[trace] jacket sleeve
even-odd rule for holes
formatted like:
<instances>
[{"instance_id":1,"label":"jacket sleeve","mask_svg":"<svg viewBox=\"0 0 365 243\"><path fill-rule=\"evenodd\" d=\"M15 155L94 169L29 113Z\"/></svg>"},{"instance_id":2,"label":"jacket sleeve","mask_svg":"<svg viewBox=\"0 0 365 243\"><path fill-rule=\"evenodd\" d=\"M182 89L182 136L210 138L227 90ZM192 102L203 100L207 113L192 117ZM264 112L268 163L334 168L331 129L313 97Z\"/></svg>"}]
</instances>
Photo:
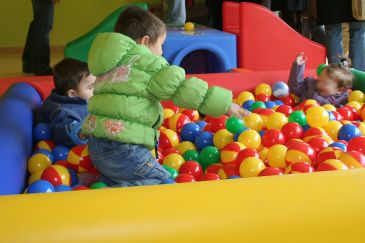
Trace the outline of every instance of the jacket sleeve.
<instances>
[{"instance_id":1,"label":"jacket sleeve","mask_svg":"<svg viewBox=\"0 0 365 243\"><path fill-rule=\"evenodd\" d=\"M298 96L302 96L306 87L306 83L304 79L304 76L305 64L301 65L298 65L295 61L292 65L289 77L288 84L290 89L294 94Z\"/></svg>"},{"instance_id":2,"label":"jacket sleeve","mask_svg":"<svg viewBox=\"0 0 365 243\"><path fill-rule=\"evenodd\" d=\"M173 100L174 103L179 106L190 109L196 109L205 115L218 116L226 114L232 102L232 92L228 90L218 87L212 87L208 88L208 83L197 78L193 78L185 79L185 72L182 68L175 66L168 66L163 69L152 76L147 91L159 100Z\"/></svg>"},{"instance_id":3,"label":"jacket sleeve","mask_svg":"<svg viewBox=\"0 0 365 243\"><path fill-rule=\"evenodd\" d=\"M72 147L79 144L87 144L87 139L83 140L79 138L79 133L81 129L82 124L82 120L77 114L70 110L64 108L60 108L51 113L50 120L51 121L50 125L53 138L56 144Z\"/></svg>"}]
</instances>

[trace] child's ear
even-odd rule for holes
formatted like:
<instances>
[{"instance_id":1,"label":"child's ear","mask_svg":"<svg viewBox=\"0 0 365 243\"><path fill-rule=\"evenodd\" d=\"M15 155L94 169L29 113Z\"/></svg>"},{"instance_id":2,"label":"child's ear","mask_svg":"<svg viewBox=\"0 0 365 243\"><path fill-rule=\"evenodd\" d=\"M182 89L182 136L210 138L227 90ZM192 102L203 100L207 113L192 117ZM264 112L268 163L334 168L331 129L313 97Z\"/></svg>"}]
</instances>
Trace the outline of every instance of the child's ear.
<instances>
[{"instance_id":1,"label":"child's ear","mask_svg":"<svg viewBox=\"0 0 365 243\"><path fill-rule=\"evenodd\" d=\"M149 43L149 41L150 37L146 35L144 36L141 38L140 37L139 44L144 45L148 45Z\"/></svg>"},{"instance_id":2,"label":"child's ear","mask_svg":"<svg viewBox=\"0 0 365 243\"><path fill-rule=\"evenodd\" d=\"M76 97L78 93L77 92L76 90L72 89L71 89L67 91L67 96L70 97Z\"/></svg>"}]
</instances>

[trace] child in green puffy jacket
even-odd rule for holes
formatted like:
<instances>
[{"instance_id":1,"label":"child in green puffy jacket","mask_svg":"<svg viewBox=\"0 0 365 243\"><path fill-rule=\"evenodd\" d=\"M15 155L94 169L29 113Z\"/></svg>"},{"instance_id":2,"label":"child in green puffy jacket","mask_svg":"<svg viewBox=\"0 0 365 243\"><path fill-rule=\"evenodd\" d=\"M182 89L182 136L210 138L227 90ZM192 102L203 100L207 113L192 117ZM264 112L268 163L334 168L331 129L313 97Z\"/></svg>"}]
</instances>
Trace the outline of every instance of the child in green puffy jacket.
<instances>
[{"instance_id":1,"label":"child in green puffy jacket","mask_svg":"<svg viewBox=\"0 0 365 243\"><path fill-rule=\"evenodd\" d=\"M206 82L196 78L186 79L184 70L176 66L170 66L162 56L162 45L166 37L166 28L162 21L150 13L135 7L130 7L122 13L115 27L115 33L103 33L98 35L92 45L88 62L91 73L97 76L94 88L94 96L89 100L88 107L90 114L85 120L83 127L83 133L90 136L89 146L90 156L94 165L102 173L102 180L111 186L131 186L159 184L170 181L169 174L153 157L149 150L156 147L159 135L157 129L161 126L163 119L163 109L160 103L161 100L173 100L175 104L185 108L198 109L201 113L214 116L218 116L228 113L241 117L245 112L242 108L232 103L232 92L215 86L209 89Z\"/></svg>"}]
</instances>

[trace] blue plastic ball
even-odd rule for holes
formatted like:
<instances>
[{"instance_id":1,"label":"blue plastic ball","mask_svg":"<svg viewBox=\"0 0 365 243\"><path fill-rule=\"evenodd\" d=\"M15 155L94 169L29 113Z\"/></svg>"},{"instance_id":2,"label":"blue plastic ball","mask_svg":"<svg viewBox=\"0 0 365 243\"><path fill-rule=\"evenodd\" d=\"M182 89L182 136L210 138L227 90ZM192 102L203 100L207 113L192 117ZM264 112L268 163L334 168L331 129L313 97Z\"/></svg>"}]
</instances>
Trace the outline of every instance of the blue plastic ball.
<instances>
[{"instance_id":1,"label":"blue plastic ball","mask_svg":"<svg viewBox=\"0 0 365 243\"><path fill-rule=\"evenodd\" d=\"M239 135L244 131L249 130L249 128L245 127L243 127L240 131L234 134L234 141L237 142L238 140Z\"/></svg>"},{"instance_id":2,"label":"blue plastic ball","mask_svg":"<svg viewBox=\"0 0 365 243\"><path fill-rule=\"evenodd\" d=\"M289 95L289 88L287 84L285 82L279 81L280 82L276 82L272 87L272 92L274 97L279 98L285 97Z\"/></svg>"},{"instance_id":3,"label":"blue plastic ball","mask_svg":"<svg viewBox=\"0 0 365 243\"><path fill-rule=\"evenodd\" d=\"M198 124L194 123L189 123L184 125L181 131L181 137L182 141L187 141L194 142L196 138L201 131L202 129Z\"/></svg>"},{"instance_id":4,"label":"blue plastic ball","mask_svg":"<svg viewBox=\"0 0 365 243\"><path fill-rule=\"evenodd\" d=\"M51 131L49 125L45 123L38 123L34 128L34 132L33 130L34 137L36 141L46 140L50 140L51 138Z\"/></svg>"},{"instance_id":5,"label":"blue plastic ball","mask_svg":"<svg viewBox=\"0 0 365 243\"><path fill-rule=\"evenodd\" d=\"M55 187L55 191L57 192L72 191L72 188L70 186L64 185L59 185Z\"/></svg>"},{"instance_id":6,"label":"blue plastic ball","mask_svg":"<svg viewBox=\"0 0 365 243\"><path fill-rule=\"evenodd\" d=\"M54 186L49 182L45 180L38 180L29 185L27 192L27 193L31 194L32 193L45 193L54 192L55 190Z\"/></svg>"},{"instance_id":7,"label":"blue plastic ball","mask_svg":"<svg viewBox=\"0 0 365 243\"><path fill-rule=\"evenodd\" d=\"M54 158L53 154L49 151L45 149L39 149L35 151L34 152L32 155L40 153L47 155L49 159L53 162L55 161Z\"/></svg>"},{"instance_id":8,"label":"blue plastic ball","mask_svg":"<svg viewBox=\"0 0 365 243\"><path fill-rule=\"evenodd\" d=\"M64 146L56 146L53 150L52 152L53 156L55 162L62 160L66 160L69 152L69 148L68 148Z\"/></svg>"},{"instance_id":9,"label":"blue plastic ball","mask_svg":"<svg viewBox=\"0 0 365 243\"><path fill-rule=\"evenodd\" d=\"M280 100L274 100L274 102L275 102L277 106L284 105L284 102Z\"/></svg>"},{"instance_id":10,"label":"blue plastic ball","mask_svg":"<svg viewBox=\"0 0 365 243\"><path fill-rule=\"evenodd\" d=\"M338 140L343 140L349 142L352 138L356 137L361 136L361 133L358 127L352 124L346 124L342 126L338 132Z\"/></svg>"},{"instance_id":11,"label":"blue plastic ball","mask_svg":"<svg viewBox=\"0 0 365 243\"><path fill-rule=\"evenodd\" d=\"M251 100L248 100L244 102L242 106L244 109L249 110L250 110L250 109L252 105L255 101Z\"/></svg>"},{"instance_id":12,"label":"blue plastic ball","mask_svg":"<svg viewBox=\"0 0 365 243\"><path fill-rule=\"evenodd\" d=\"M345 152L347 151L347 147L346 144L339 142L335 142L331 144L330 143L329 147L335 147Z\"/></svg>"},{"instance_id":13,"label":"blue plastic ball","mask_svg":"<svg viewBox=\"0 0 365 243\"><path fill-rule=\"evenodd\" d=\"M203 121L200 121L198 122L195 123L201 128L202 131L204 128L207 124L207 122Z\"/></svg>"},{"instance_id":14,"label":"blue plastic ball","mask_svg":"<svg viewBox=\"0 0 365 243\"><path fill-rule=\"evenodd\" d=\"M213 146L213 133L205 131L204 131L199 134L198 135L195 140L195 144L198 150L201 150L208 146Z\"/></svg>"},{"instance_id":15,"label":"blue plastic ball","mask_svg":"<svg viewBox=\"0 0 365 243\"><path fill-rule=\"evenodd\" d=\"M242 177L239 176L233 175L235 176L229 176L228 179L238 179Z\"/></svg>"},{"instance_id":16,"label":"blue plastic ball","mask_svg":"<svg viewBox=\"0 0 365 243\"><path fill-rule=\"evenodd\" d=\"M305 132L311 127L308 125L304 125L306 126L302 126L303 132Z\"/></svg>"},{"instance_id":17,"label":"blue plastic ball","mask_svg":"<svg viewBox=\"0 0 365 243\"><path fill-rule=\"evenodd\" d=\"M329 120L336 120L336 118L333 113L332 111L327 111L329 115Z\"/></svg>"},{"instance_id":18,"label":"blue plastic ball","mask_svg":"<svg viewBox=\"0 0 365 243\"><path fill-rule=\"evenodd\" d=\"M68 171L70 175L71 182L71 186L75 186L74 185L78 184L78 178L77 174L73 169L69 168L67 168Z\"/></svg>"},{"instance_id":19,"label":"blue plastic ball","mask_svg":"<svg viewBox=\"0 0 365 243\"><path fill-rule=\"evenodd\" d=\"M264 130L260 130L262 131L259 131L260 136L263 137L263 135L264 135L266 131Z\"/></svg>"},{"instance_id":20,"label":"blue plastic ball","mask_svg":"<svg viewBox=\"0 0 365 243\"><path fill-rule=\"evenodd\" d=\"M272 108L277 105L274 101L266 101L265 103L266 107L271 109Z\"/></svg>"}]
</instances>

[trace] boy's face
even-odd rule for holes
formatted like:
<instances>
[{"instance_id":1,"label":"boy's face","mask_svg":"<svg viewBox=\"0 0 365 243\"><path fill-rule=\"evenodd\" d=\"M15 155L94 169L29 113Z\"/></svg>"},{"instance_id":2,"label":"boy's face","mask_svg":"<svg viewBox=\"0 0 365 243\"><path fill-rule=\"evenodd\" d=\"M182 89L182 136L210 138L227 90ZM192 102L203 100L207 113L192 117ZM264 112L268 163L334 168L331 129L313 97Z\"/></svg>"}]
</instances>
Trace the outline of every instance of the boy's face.
<instances>
[{"instance_id":1,"label":"boy's face","mask_svg":"<svg viewBox=\"0 0 365 243\"><path fill-rule=\"evenodd\" d=\"M77 96L84 99L88 101L90 97L91 98L93 94L94 83L96 78L96 77L90 74L91 75L85 76L80 81L76 95Z\"/></svg>"},{"instance_id":2,"label":"boy's face","mask_svg":"<svg viewBox=\"0 0 365 243\"><path fill-rule=\"evenodd\" d=\"M153 54L160 56L162 56L163 52L162 50L162 46L166 39L166 32L165 32L160 36L159 37L155 43L151 44L147 44L148 48L150 49Z\"/></svg>"},{"instance_id":3,"label":"boy's face","mask_svg":"<svg viewBox=\"0 0 365 243\"><path fill-rule=\"evenodd\" d=\"M321 96L330 96L339 93L339 90L337 82L330 77L326 69L324 69L321 73L319 77L318 81L316 85L316 88Z\"/></svg>"}]
</instances>

